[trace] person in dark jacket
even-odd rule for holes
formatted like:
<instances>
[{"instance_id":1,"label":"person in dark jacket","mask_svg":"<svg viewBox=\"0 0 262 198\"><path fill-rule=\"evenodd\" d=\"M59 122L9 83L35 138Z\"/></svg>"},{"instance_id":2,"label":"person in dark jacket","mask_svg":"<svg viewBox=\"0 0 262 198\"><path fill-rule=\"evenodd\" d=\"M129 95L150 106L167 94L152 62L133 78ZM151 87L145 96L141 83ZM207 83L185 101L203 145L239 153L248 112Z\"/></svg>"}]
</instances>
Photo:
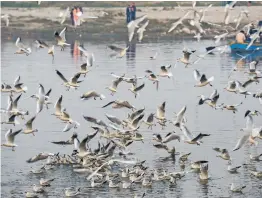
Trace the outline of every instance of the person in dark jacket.
<instances>
[{"instance_id":1,"label":"person in dark jacket","mask_svg":"<svg viewBox=\"0 0 262 198\"><path fill-rule=\"evenodd\" d=\"M256 29L254 24L252 22L250 29L249 34L250 32L250 36L251 35L257 32L257 29Z\"/></svg>"},{"instance_id":2,"label":"person in dark jacket","mask_svg":"<svg viewBox=\"0 0 262 198\"><path fill-rule=\"evenodd\" d=\"M132 4L131 10L132 8L131 15L131 20L135 20L136 18L136 7L134 1Z\"/></svg>"},{"instance_id":3,"label":"person in dark jacket","mask_svg":"<svg viewBox=\"0 0 262 198\"><path fill-rule=\"evenodd\" d=\"M74 8L72 8L70 14L71 20L73 27L75 25L74 20L73 12Z\"/></svg>"},{"instance_id":4,"label":"person in dark jacket","mask_svg":"<svg viewBox=\"0 0 262 198\"><path fill-rule=\"evenodd\" d=\"M126 19L127 25L131 20L131 7L129 4L126 9Z\"/></svg>"}]
</instances>

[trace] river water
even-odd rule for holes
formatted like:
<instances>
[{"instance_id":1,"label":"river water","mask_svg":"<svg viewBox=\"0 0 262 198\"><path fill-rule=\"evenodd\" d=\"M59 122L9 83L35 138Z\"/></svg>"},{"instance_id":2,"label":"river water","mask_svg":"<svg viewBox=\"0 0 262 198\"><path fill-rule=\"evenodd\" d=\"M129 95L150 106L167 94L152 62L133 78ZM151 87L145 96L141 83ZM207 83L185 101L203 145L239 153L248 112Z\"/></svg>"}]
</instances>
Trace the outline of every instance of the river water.
<instances>
[{"instance_id":1,"label":"river water","mask_svg":"<svg viewBox=\"0 0 262 198\"><path fill-rule=\"evenodd\" d=\"M62 51L57 46L53 63L46 49L36 50L32 44L33 40L25 40L24 43L32 45L33 53L29 56L13 54L16 50L14 42L3 41L1 45L1 81L11 84L17 76L21 75L21 81L28 87L28 91L22 96L19 102L19 107L24 110L28 110L32 116L35 112L36 104L35 99L25 99L38 91L39 82L44 86L46 91L52 87L50 98L53 103L63 94L63 105L72 118L81 124L79 128L75 130L79 135L80 140L93 131L90 124L83 119L82 115L87 115L107 121L105 113L124 119L131 110L124 109L100 108L105 104L116 99L127 100L137 108L145 108L145 116L156 111L157 106L166 101L166 118L171 119L185 104L187 108L186 114L188 128L195 134L200 133L208 133L212 135L204 139L201 146L186 144L182 142L169 142L168 146L175 146L177 151L181 153L191 152L190 161L203 160L209 160L209 172L210 180L204 184L198 181L198 173L190 173L177 182L177 186L170 188L166 182L154 182L152 188L145 188L135 184L133 189L127 189L91 188L84 175L80 175L73 172L71 166L60 166L41 175L34 175L30 173L31 167L39 166L43 163L29 164L25 161L40 152L59 152L63 154L71 154L73 146L60 146L50 143L51 141L66 140L72 135L73 131L63 133L64 124L50 114L54 112L53 104L48 110L44 109L36 118L33 126L38 129L36 136L20 134L16 137L17 146L15 153L10 149L2 147L1 152L1 197L24 197L26 191L32 191L32 184L39 184L40 177L51 178L56 178L45 194L38 197L64 197L64 187L75 186L83 187L83 191L89 195L77 197L133 197L135 193L140 194L146 193L146 197L165 198L176 197L180 198L193 197L262 197L262 181L249 175L248 171L254 168L262 170L261 162L249 162L249 155L262 153L261 140L258 147L246 145L238 151L231 152L242 132L239 130L246 125L244 115L247 109L262 111L258 100L249 95L245 100L243 95L233 94L223 90L228 81L228 75L240 57L236 54L216 52L212 55L208 55L192 67L186 68L181 62L172 70L174 77L170 79L161 78L158 92L150 80L144 79L140 80L139 84L145 82L145 86L136 100L129 90L130 84L120 83L116 94L112 97L105 87L110 85L113 78L109 73L124 74L128 76L144 76L147 68L158 74L161 65L175 65L175 60L182 56L183 45L197 50L196 54L205 54L205 47L214 45L212 40L205 40L198 42L190 40L184 41L160 41L152 43L132 44L126 56L121 59L109 58L111 51L105 47L114 43L104 42L81 41L87 50L95 54L95 65L87 75L78 90L66 91L62 85L62 81L54 71L59 70L66 78L70 78L80 69L80 65L86 61L79 54L75 47L80 41L73 41L71 46ZM181 171L178 160L162 160L169 155L163 150L156 149L153 145L152 134L157 133L164 135L172 131L181 132L170 124L163 131L159 125L150 130L143 124L139 131L144 135L144 142L134 142L128 149L135 153L137 159L146 160L146 165L153 169L159 168L171 171ZM220 94L218 103L235 104L243 101L236 114L228 111L215 110L206 105L197 106L199 94L209 96L215 87ZM227 162L215 156L218 154L211 147L218 147L228 149L235 165L250 164L241 168L238 174L231 174L227 172ZM213 87L208 86L200 88L194 87L195 81L193 74L194 67L207 76L215 76ZM242 82L248 79L243 71L248 68L248 63L261 56L251 56L237 65L241 71L233 74L231 79L236 79ZM89 90L94 90L107 96L103 101L97 100L81 101L80 96ZM232 182L238 185L247 185L242 194L232 194L229 189ZM15 126L1 125L1 138L3 143L5 132L10 128L19 129L24 127L24 120L18 120L22 124ZM8 94L1 93L1 108L6 108ZM248 89L252 92L258 91L262 83L249 85ZM262 122L262 116L254 117L254 123L259 127ZM89 143L92 148L96 148L97 140L104 141L96 138ZM154 55L157 50L159 52L155 61L148 58ZM127 43L119 42L114 44L125 47ZM196 56L192 56L192 60L196 59ZM3 120L6 115L1 115ZM261 71L261 63L258 67ZM27 115L26 120L31 117Z\"/></svg>"}]
</instances>

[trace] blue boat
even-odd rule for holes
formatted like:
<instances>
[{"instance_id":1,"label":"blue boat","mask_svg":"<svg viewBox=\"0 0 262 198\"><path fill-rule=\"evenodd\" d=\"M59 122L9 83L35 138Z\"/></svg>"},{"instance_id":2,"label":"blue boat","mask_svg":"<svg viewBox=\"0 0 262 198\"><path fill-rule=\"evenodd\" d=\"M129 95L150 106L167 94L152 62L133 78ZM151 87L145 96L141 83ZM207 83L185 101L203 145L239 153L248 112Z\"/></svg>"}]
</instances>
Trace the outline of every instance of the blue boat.
<instances>
[{"instance_id":1,"label":"blue boat","mask_svg":"<svg viewBox=\"0 0 262 198\"><path fill-rule=\"evenodd\" d=\"M238 43L232 42L230 45L231 51L234 52L248 52L256 50L262 50L262 44L260 44L256 43L252 45L247 49L246 49L249 44L250 43Z\"/></svg>"}]
</instances>

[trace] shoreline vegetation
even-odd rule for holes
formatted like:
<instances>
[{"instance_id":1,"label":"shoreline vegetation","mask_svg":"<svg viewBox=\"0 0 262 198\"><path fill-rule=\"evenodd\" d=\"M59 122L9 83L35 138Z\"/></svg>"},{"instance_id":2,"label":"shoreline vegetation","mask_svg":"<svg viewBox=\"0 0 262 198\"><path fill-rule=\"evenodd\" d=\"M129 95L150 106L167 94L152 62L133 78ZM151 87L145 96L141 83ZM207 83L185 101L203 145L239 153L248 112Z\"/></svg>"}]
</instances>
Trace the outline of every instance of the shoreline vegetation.
<instances>
[{"instance_id":1,"label":"shoreline vegetation","mask_svg":"<svg viewBox=\"0 0 262 198\"><path fill-rule=\"evenodd\" d=\"M128 2L43 2L39 5L35 2L20 2L16 3L6 2L2 2L1 11L2 15L9 14L10 25L6 28L3 19L1 24L2 40L10 39L16 36L28 37L33 38L39 34L44 37L50 38L50 34L57 30L60 31L66 26L68 27L68 36L76 34L84 39L94 39L107 40L111 38L115 40L123 40L123 38L127 38L126 17L125 13L126 7L124 7ZM190 38L193 39L194 35L198 32L197 29L189 24L189 19L193 19L193 14L191 14L183 21L183 25L179 25L177 29L170 33L166 33L170 26L186 13L186 10L191 9L191 2L179 2L180 7L178 7L176 2L136 2L137 10L137 17L147 14L147 17L150 21L145 33L145 42L148 40L152 41L160 39L172 39L181 38L186 39ZM254 3L249 7L246 6L246 2L240 2L231 12L231 17L229 25L224 25L223 21L225 16L224 7L221 2L202 2L198 2L196 8L198 11L207 7L211 3L214 5L207 10L202 26L206 33L202 35L202 39L207 39L212 38L216 35L223 33L227 30L229 33L228 37L232 37L245 25L251 22L257 23L260 19L262 6L262 2L256 3L259 5L254 7ZM83 6L83 18L85 21L76 30L72 27L69 15L63 25L60 24L59 12L64 12L67 6ZM234 20L244 8L249 10L249 18L244 17L237 31L234 27L236 24ZM96 16L99 18L93 19L87 18L90 16ZM160 3L168 5L166 6L159 6ZM149 6L141 6L145 4Z\"/></svg>"}]
</instances>

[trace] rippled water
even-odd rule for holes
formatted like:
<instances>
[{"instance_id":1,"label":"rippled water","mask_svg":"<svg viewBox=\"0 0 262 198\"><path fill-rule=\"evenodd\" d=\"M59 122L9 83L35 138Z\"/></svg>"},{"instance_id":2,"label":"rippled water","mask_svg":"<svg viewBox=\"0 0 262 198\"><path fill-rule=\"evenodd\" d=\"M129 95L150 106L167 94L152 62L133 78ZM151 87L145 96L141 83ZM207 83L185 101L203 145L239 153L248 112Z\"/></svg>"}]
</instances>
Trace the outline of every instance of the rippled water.
<instances>
[{"instance_id":1,"label":"rippled water","mask_svg":"<svg viewBox=\"0 0 262 198\"><path fill-rule=\"evenodd\" d=\"M50 115L54 110L52 106L49 110L44 109L35 120L34 125L39 131L36 136L19 134L16 139L18 146L14 152L6 148L1 148L2 188L1 197L23 197L25 191L30 191L32 184L38 184L41 177L55 177L56 179L43 197L64 197L63 188L71 186L85 187L83 191L89 194L89 197L131 197L136 193L141 194L146 191L147 197L154 197L158 198L167 197L261 197L261 180L250 177L248 170L255 167L261 170L261 162L254 163L250 166L241 168L239 173L233 175L226 172L227 162L217 157L211 147L220 147L232 150L236 143L237 139L241 134L239 129L245 126L244 112L248 109L262 111L258 101L252 97L246 97L229 93L223 90L228 81L227 77L231 69L240 57L231 53L208 55L194 67L208 76L214 75L213 87L194 88L193 67L187 68L178 63L177 67L173 69L174 79L162 78L158 92L152 82L145 79L140 81L146 83L145 87L136 100L128 89L131 84L121 83L116 94L112 97L105 88L113 79L109 73L143 76L146 68L158 73L160 66L168 64L174 65L175 60L182 55L181 49L185 45L193 49L197 49L200 54L205 52L205 47L213 45L213 41L205 40L200 43L189 41L161 41L157 43L133 44L125 57L121 59L109 59L110 50L105 48L109 43L96 43L85 41L84 46L91 52L95 53L96 65L84 80L78 90L65 91L60 78L56 75L55 70L59 70L68 78L78 71L84 60L77 52L72 53L69 48L62 52L57 49L54 64L45 49L34 50L30 56L14 55L16 48L13 42L1 42L1 57L2 81L11 84L17 75L21 75L21 80L28 88L27 93L23 95L19 103L19 107L34 114L36 106L34 99L22 99L38 92L38 83L42 83L46 90L52 88L51 99L54 103L62 93L63 97L63 104L73 119L77 120L82 125L75 131L79 133L80 139L93 132L89 124L82 118L82 114L102 119L106 122L105 113L111 114L124 119L130 111L126 109L101 108L104 104L115 99L127 100L137 108L145 107L146 117L150 112L155 112L157 106L166 100L166 115L170 120L173 116L173 112L178 112L185 104L187 107L186 116L188 120L187 127L195 133L210 133L210 137L204 138L202 146L173 142L167 144L171 146L175 146L178 152L184 153L191 152L190 160L208 160L210 179L207 184L201 184L198 180L198 173L190 173L177 182L176 186L170 189L168 183L156 182L151 189L141 187L137 184L132 190L126 189L108 189L108 187L93 190L84 175L75 174L70 166L61 166L40 176L29 174L31 167L37 165L25 163L27 159L40 152L59 152L63 154L71 154L72 146L60 147L49 142L56 140L66 140L71 136L72 131L65 133L61 132L65 125ZM179 161L163 160L168 156L166 152L153 147L152 134L157 133L164 135L171 131L181 132L170 125L162 131L160 126L155 127L152 131L143 125L140 131L145 138L144 143L138 142L133 143L129 148L139 160L147 159L146 165L151 168L162 168L171 171L180 171ZM199 94L209 95L215 87L220 93L219 103L235 104L243 101L244 103L236 114L228 111L215 110L205 105L197 106ZM262 152L261 140L257 147L246 145L241 149L231 154L235 165L240 165L244 163L249 163L249 153L257 154ZM98 100L80 101L80 95L91 90L95 90L106 95L106 99L102 101ZM230 185L233 181L238 184L248 185L243 195L237 194L233 196L229 190ZM248 79L242 72L237 72L231 77L242 81ZM3 143L5 131L14 126L2 125L1 137ZM243 62L238 66L244 69L248 67L248 62L260 56L248 58L247 62ZM1 106L5 108L7 104L7 94L2 94ZM261 88L261 84L253 84L249 87L250 91L256 91ZM158 50L159 54L155 61L148 58L156 53L152 49ZM261 116L254 119L256 125L261 125L262 121ZM97 145L98 137L90 143L93 148ZM24 121L18 120L22 123L14 128L18 129L23 127ZM125 43L116 43L121 46L125 46ZM23 42L28 43L33 42L28 40ZM261 70L261 63L258 68Z\"/></svg>"}]
</instances>

